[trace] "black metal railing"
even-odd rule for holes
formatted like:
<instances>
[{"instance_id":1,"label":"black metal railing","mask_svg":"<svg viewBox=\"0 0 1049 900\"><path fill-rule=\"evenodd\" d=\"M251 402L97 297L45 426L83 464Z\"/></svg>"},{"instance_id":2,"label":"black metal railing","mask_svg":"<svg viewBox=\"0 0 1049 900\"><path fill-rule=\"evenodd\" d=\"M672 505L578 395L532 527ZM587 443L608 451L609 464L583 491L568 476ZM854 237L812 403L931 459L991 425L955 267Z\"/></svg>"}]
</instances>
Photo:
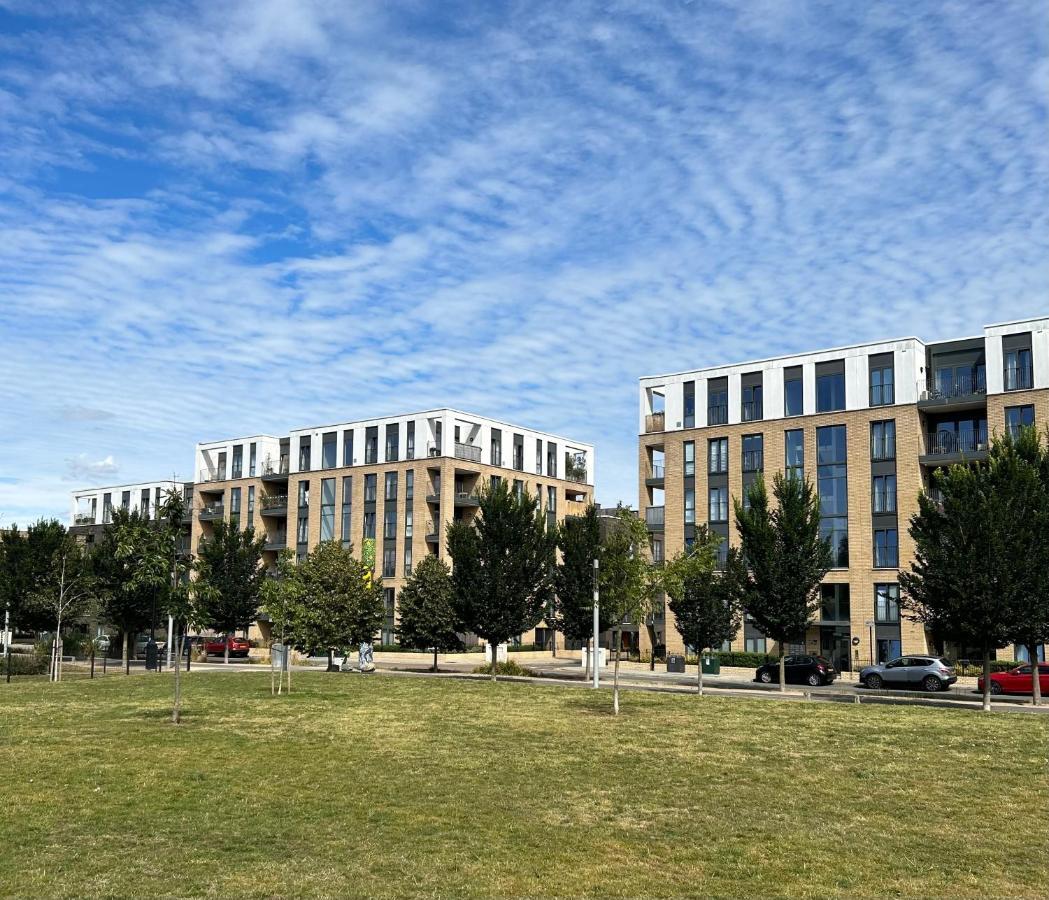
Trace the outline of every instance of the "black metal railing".
<instances>
[{"instance_id":1,"label":"black metal railing","mask_svg":"<svg viewBox=\"0 0 1049 900\"><path fill-rule=\"evenodd\" d=\"M260 505L262 510L287 507L288 503L288 494L280 495L263 495L260 499Z\"/></svg>"},{"instance_id":2,"label":"black metal railing","mask_svg":"<svg viewBox=\"0 0 1049 900\"><path fill-rule=\"evenodd\" d=\"M285 475L289 474L289 458L285 455L276 463L268 459L263 462L261 472L262 476Z\"/></svg>"},{"instance_id":3,"label":"black metal railing","mask_svg":"<svg viewBox=\"0 0 1049 900\"><path fill-rule=\"evenodd\" d=\"M758 401L746 401L742 403L742 422L762 420L763 416L763 411L762 402Z\"/></svg>"},{"instance_id":4,"label":"black metal railing","mask_svg":"<svg viewBox=\"0 0 1049 900\"><path fill-rule=\"evenodd\" d=\"M727 424L728 414L727 405L713 405L708 407L708 414L707 425L718 425Z\"/></svg>"},{"instance_id":5,"label":"black metal railing","mask_svg":"<svg viewBox=\"0 0 1049 900\"><path fill-rule=\"evenodd\" d=\"M979 372L971 375L955 375L949 378L939 378L919 395L921 400L938 400L961 399L986 394L986 380L985 373Z\"/></svg>"},{"instance_id":6,"label":"black metal railing","mask_svg":"<svg viewBox=\"0 0 1049 900\"><path fill-rule=\"evenodd\" d=\"M1006 391L1029 390L1033 388L1033 373L1031 365L1026 366L1008 367L1004 368L1004 388Z\"/></svg>"},{"instance_id":7,"label":"black metal railing","mask_svg":"<svg viewBox=\"0 0 1049 900\"><path fill-rule=\"evenodd\" d=\"M986 431L982 430L977 432L963 433L941 431L925 434L925 446L927 455L971 454L988 450L988 441Z\"/></svg>"},{"instance_id":8,"label":"black metal railing","mask_svg":"<svg viewBox=\"0 0 1049 900\"><path fill-rule=\"evenodd\" d=\"M756 472L763 470L763 451L759 450L743 451L742 468L743 472Z\"/></svg>"}]
</instances>

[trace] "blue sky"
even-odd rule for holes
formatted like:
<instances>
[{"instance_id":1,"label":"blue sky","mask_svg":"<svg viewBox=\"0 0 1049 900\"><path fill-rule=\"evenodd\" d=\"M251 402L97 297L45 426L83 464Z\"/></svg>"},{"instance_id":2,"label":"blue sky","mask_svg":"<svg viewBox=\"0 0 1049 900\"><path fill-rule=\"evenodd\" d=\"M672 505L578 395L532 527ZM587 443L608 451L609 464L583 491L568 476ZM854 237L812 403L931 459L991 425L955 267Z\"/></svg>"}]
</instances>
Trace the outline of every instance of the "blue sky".
<instances>
[{"instance_id":1,"label":"blue sky","mask_svg":"<svg viewBox=\"0 0 1049 900\"><path fill-rule=\"evenodd\" d=\"M5 388L0 396L0 515L4 524L67 511L71 488L191 474L193 442L449 404L597 444L599 499L635 501L637 376L893 336L950 337L1049 309L1049 6L1030 2L706 2L459 4L269 0L161 4L0 0L0 343Z\"/></svg>"}]
</instances>

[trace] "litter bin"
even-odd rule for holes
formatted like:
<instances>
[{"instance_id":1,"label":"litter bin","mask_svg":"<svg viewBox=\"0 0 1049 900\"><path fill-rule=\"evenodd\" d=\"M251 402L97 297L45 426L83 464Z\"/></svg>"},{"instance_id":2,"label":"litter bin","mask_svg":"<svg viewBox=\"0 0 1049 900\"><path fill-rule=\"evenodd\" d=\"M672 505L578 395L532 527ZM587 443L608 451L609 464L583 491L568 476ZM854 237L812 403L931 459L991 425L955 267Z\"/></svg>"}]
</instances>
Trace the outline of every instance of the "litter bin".
<instances>
[{"instance_id":1,"label":"litter bin","mask_svg":"<svg viewBox=\"0 0 1049 900\"><path fill-rule=\"evenodd\" d=\"M666 658L666 671L669 673L685 673L685 659L684 655L678 654L668 654Z\"/></svg>"},{"instance_id":2,"label":"litter bin","mask_svg":"<svg viewBox=\"0 0 1049 900\"><path fill-rule=\"evenodd\" d=\"M702 671L703 674L720 675L720 661L719 657L711 655L705 655L701 657Z\"/></svg>"}]
</instances>

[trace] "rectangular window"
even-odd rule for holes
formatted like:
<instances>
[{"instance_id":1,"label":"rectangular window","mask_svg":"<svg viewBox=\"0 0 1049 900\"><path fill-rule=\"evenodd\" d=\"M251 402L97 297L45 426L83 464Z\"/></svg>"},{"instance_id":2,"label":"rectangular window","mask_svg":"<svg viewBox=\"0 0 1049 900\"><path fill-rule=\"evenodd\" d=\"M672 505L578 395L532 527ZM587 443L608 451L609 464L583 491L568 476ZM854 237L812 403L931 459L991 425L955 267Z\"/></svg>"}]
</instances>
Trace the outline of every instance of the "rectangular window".
<instances>
[{"instance_id":1,"label":"rectangular window","mask_svg":"<svg viewBox=\"0 0 1049 900\"><path fill-rule=\"evenodd\" d=\"M745 638L745 651L751 653L758 653L762 654L766 653L766 638L762 637L758 638Z\"/></svg>"},{"instance_id":2,"label":"rectangular window","mask_svg":"<svg viewBox=\"0 0 1049 900\"><path fill-rule=\"evenodd\" d=\"M352 542L351 527L352 497L352 476L343 476L342 481L341 533L342 546L346 548L350 547Z\"/></svg>"},{"instance_id":3,"label":"rectangular window","mask_svg":"<svg viewBox=\"0 0 1049 900\"><path fill-rule=\"evenodd\" d=\"M871 423L871 460L888 460L895 459L896 455L895 428L895 419L885 421Z\"/></svg>"},{"instance_id":4,"label":"rectangular window","mask_svg":"<svg viewBox=\"0 0 1049 900\"><path fill-rule=\"evenodd\" d=\"M763 470L763 435L744 435L742 441L742 472L757 472Z\"/></svg>"},{"instance_id":5,"label":"rectangular window","mask_svg":"<svg viewBox=\"0 0 1049 900\"><path fill-rule=\"evenodd\" d=\"M898 564L898 535L896 529L875 529L874 534L874 567L879 568L896 568Z\"/></svg>"},{"instance_id":6,"label":"rectangular window","mask_svg":"<svg viewBox=\"0 0 1049 900\"><path fill-rule=\"evenodd\" d=\"M381 643L388 645L394 644L396 639L396 609L395 590L392 588L385 588L383 592L385 615L384 626L381 633Z\"/></svg>"},{"instance_id":7,"label":"rectangular window","mask_svg":"<svg viewBox=\"0 0 1049 900\"><path fill-rule=\"evenodd\" d=\"M761 420L763 416L762 385L743 386L742 394L741 418L743 422Z\"/></svg>"},{"instance_id":8,"label":"rectangular window","mask_svg":"<svg viewBox=\"0 0 1049 900\"><path fill-rule=\"evenodd\" d=\"M371 426L366 428L365 435L365 464L375 464L377 461L378 447L378 426Z\"/></svg>"},{"instance_id":9,"label":"rectangular window","mask_svg":"<svg viewBox=\"0 0 1049 900\"><path fill-rule=\"evenodd\" d=\"M404 531L405 537L410 539L413 535L413 512L410 508L406 508L405 513L405 526Z\"/></svg>"},{"instance_id":10,"label":"rectangular window","mask_svg":"<svg viewBox=\"0 0 1049 900\"><path fill-rule=\"evenodd\" d=\"M492 428L490 438L490 453L491 465L496 466L502 466L502 437L501 430Z\"/></svg>"},{"instance_id":11,"label":"rectangular window","mask_svg":"<svg viewBox=\"0 0 1049 900\"><path fill-rule=\"evenodd\" d=\"M684 474L686 477L695 475L695 441L684 442L683 452L684 458Z\"/></svg>"},{"instance_id":12,"label":"rectangular window","mask_svg":"<svg viewBox=\"0 0 1049 900\"><path fill-rule=\"evenodd\" d=\"M547 468L546 475L557 478L557 443L547 442Z\"/></svg>"},{"instance_id":13,"label":"rectangular window","mask_svg":"<svg viewBox=\"0 0 1049 900\"><path fill-rule=\"evenodd\" d=\"M1006 391L1029 390L1033 387L1032 370L1032 357L1030 349L1022 348L1007 350L1004 355L1004 386Z\"/></svg>"},{"instance_id":14,"label":"rectangular window","mask_svg":"<svg viewBox=\"0 0 1049 900\"><path fill-rule=\"evenodd\" d=\"M873 513L896 513L896 474L874 475L872 480L873 508Z\"/></svg>"},{"instance_id":15,"label":"rectangular window","mask_svg":"<svg viewBox=\"0 0 1049 900\"><path fill-rule=\"evenodd\" d=\"M513 490L516 497L521 498L524 496L524 481L516 478L513 482Z\"/></svg>"},{"instance_id":16,"label":"rectangular window","mask_svg":"<svg viewBox=\"0 0 1049 900\"><path fill-rule=\"evenodd\" d=\"M832 556L832 568L847 568L849 563L848 544L847 461L846 426L839 425L817 428L817 484L821 514L821 538L829 542Z\"/></svg>"},{"instance_id":17,"label":"rectangular window","mask_svg":"<svg viewBox=\"0 0 1049 900\"><path fill-rule=\"evenodd\" d=\"M803 371L800 367L789 367L784 369L784 416L798 416L803 414Z\"/></svg>"},{"instance_id":18,"label":"rectangular window","mask_svg":"<svg viewBox=\"0 0 1049 900\"><path fill-rule=\"evenodd\" d=\"M385 540L396 539L397 523L397 516L396 507L392 507L384 510L383 531L383 536Z\"/></svg>"},{"instance_id":19,"label":"rectangular window","mask_svg":"<svg viewBox=\"0 0 1049 900\"><path fill-rule=\"evenodd\" d=\"M217 480L225 480L226 476L226 470L227 456L225 452L221 452L218 454L217 475Z\"/></svg>"},{"instance_id":20,"label":"rectangular window","mask_svg":"<svg viewBox=\"0 0 1049 900\"><path fill-rule=\"evenodd\" d=\"M896 624L900 622L899 607L899 585L895 583L880 583L875 585L875 621L880 624Z\"/></svg>"},{"instance_id":21,"label":"rectangular window","mask_svg":"<svg viewBox=\"0 0 1049 900\"><path fill-rule=\"evenodd\" d=\"M297 520L297 531L296 535L297 541L297 556L301 559L306 553L308 546L308 515L300 514Z\"/></svg>"},{"instance_id":22,"label":"rectangular window","mask_svg":"<svg viewBox=\"0 0 1049 900\"><path fill-rule=\"evenodd\" d=\"M121 498L121 505L124 510L130 510L131 494L131 490L122 491Z\"/></svg>"},{"instance_id":23,"label":"rectangular window","mask_svg":"<svg viewBox=\"0 0 1049 900\"><path fill-rule=\"evenodd\" d=\"M249 446L249 477L254 477L257 473L257 444L253 441Z\"/></svg>"},{"instance_id":24,"label":"rectangular window","mask_svg":"<svg viewBox=\"0 0 1049 900\"><path fill-rule=\"evenodd\" d=\"M501 476L497 475L490 475L490 486L493 491L498 488L502 481Z\"/></svg>"},{"instance_id":25,"label":"rectangular window","mask_svg":"<svg viewBox=\"0 0 1049 900\"><path fill-rule=\"evenodd\" d=\"M821 587L821 600L820 619L825 622L832 622L836 621L847 622L851 620L850 605L850 586L846 584L833 584L823 583Z\"/></svg>"},{"instance_id":26,"label":"rectangular window","mask_svg":"<svg viewBox=\"0 0 1049 900\"><path fill-rule=\"evenodd\" d=\"M414 470L407 470L405 473L405 500L411 502L414 497Z\"/></svg>"},{"instance_id":27,"label":"rectangular window","mask_svg":"<svg viewBox=\"0 0 1049 900\"><path fill-rule=\"evenodd\" d=\"M237 445L233 447L232 456L232 468L231 477L237 479L242 477L243 457L243 445Z\"/></svg>"},{"instance_id":28,"label":"rectangular window","mask_svg":"<svg viewBox=\"0 0 1049 900\"><path fill-rule=\"evenodd\" d=\"M684 518L685 524L694 524L695 520L695 493L694 489L686 489L684 493Z\"/></svg>"},{"instance_id":29,"label":"rectangular window","mask_svg":"<svg viewBox=\"0 0 1049 900\"><path fill-rule=\"evenodd\" d=\"M343 466L349 467L353 465L353 429L346 429L343 434Z\"/></svg>"},{"instance_id":30,"label":"rectangular window","mask_svg":"<svg viewBox=\"0 0 1049 900\"><path fill-rule=\"evenodd\" d=\"M150 492L148 488L141 490L140 505L140 511L142 518L148 520L150 516Z\"/></svg>"},{"instance_id":31,"label":"rectangular window","mask_svg":"<svg viewBox=\"0 0 1049 900\"><path fill-rule=\"evenodd\" d=\"M710 474L723 474L728 472L728 438L718 438L710 440L708 444L709 458L709 466L708 470Z\"/></svg>"},{"instance_id":32,"label":"rectangular window","mask_svg":"<svg viewBox=\"0 0 1049 900\"><path fill-rule=\"evenodd\" d=\"M804 435L802 429L793 429L785 432L785 470L787 477L804 478Z\"/></svg>"},{"instance_id":33,"label":"rectangular window","mask_svg":"<svg viewBox=\"0 0 1049 900\"><path fill-rule=\"evenodd\" d=\"M406 425L406 459L411 460L415 459L415 421L409 421Z\"/></svg>"},{"instance_id":34,"label":"rectangular window","mask_svg":"<svg viewBox=\"0 0 1049 900\"><path fill-rule=\"evenodd\" d=\"M894 370L892 365L876 365L872 362L870 370L870 407L894 404Z\"/></svg>"},{"instance_id":35,"label":"rectangular window","mask_svg":"<svg viewBox=\"0 0 1049 900\"><path fill-rule=\"evenodd\" d=\"M366 474L364 484L364 502L374 502L376 498L377 477L376 474Z\"/></svg>"},{"instance_id":36,"label":"rectangular window","mask_svg":"<svg viewBox=\"0 0 1049 900\"><path fill-rule=\"evenodd\" d=\"M389 462L394 461L398 461L399 455L399 425L395 423L386 424L385 435L385 461Z\"/></svg>"},{"instance_id":37,"label":"rectangular window","mask_svg":"<svg viewBox=\"0 0 1049 900\"><path fill-rule=\"evenodd\" d=\"M336 491L334 478L321 479L320 541L330 541L335 539L335 513Z\"/></svg>"},{"instance_id":38,"label":"rectangular window","mask_svg":"<svg viewBox=\"0 0 1049 900\"><path fill-rule=\"evenodd\" d=\"M727 424L728 398L727 383L725 379L719 379L708 382L708 426Z\"/></svg>"},{"instance_id":39,"label":"rectangular window","mask_svg":"<svg viewBox=\"0 0 1049 900\"><path fill-rule=\"evenodd\" d=\"M309 435L299 436L299 461L298 470L301 472L308 472L311 468L311 438Z\"/></svg>"},{"instance_id":40,"label":"rectangular window","mask_svg":"<svg viewBox=\"0 0 1049 900\"><path fill-rule=\"evenodd\" d=\"M556 513L557 501L557 491L556 486L551 485L547 487L547 513Z\"/></svg>"},{"instance_id":41,"label":"rectangular window","mask_svg":"<svg viewBox=\"0 0 1049 900\"><path fill-rule=\"evenodd\" d=\"M513 454L512 465L515 470L520 471L524 471L524 440L523 435L518 434L514 434L513 439Z\"/></svg>"},{"instance_id":42,"label":"rectangular window","mask_svg":"<svg viewBox=\"0 0 1049 900\"><path fill-rule=\"evenodd\" d=\"M1006 432L1014 439L1018 438L1022 428L1034 425L1034 409L1033 405L1005 407Z\"/></svg>"},{"instance_id":43,"label":"rectangular window","mask_svg":"<svg viewBox=\"0 0 1049 900\"><path fill-rule=\"evenodd\" d=\"M322 468L327 469L336 467L337 463L337 432L327 432L322 435L322 453L321 464Z\"/></svg>"},{"instance_id":44,"label":"rectangular window","mask_svg":"<svg viewBox=\"0 0 1049 900\"><path fill-rule=\"evenodd\" d=\"M412 547L410 543L407 543L404 549L404 577L411 577L413 565L412 552Z\"/></svg>"},{"instance_id":45,"label":"rectangular window","mask_svg":"<svg viewBox=\"0 0 1049 900\"><path fill-rule=\"evenodd\" d=\"M365 539L375 539L376 514L372 511L365 511L363 518L363 535Z\"/></svg>"},{"instance_id":46,"label":"rectangular window","mask_svg":"<svg viewBox=\"0 0 1049 900\"><path fill-rule=\"evenodd\" d=\"M709 521L713 523L723 523L728 521L728 487L711 487L709 490Z\"/></svg>"},{"instance_id":47,"label":"rectangular window","mask_svg":"<svg viewBox=\"0 0 1049 900\"><path fill-rule=\"evenodd\" d=\"M397 499L398 476L396 472L387 472L385 475L385 482L384 499L388 501Z\"/></svg>"},{"instance_id":48,"label":"rectangular window","mask_svg":"<svg viewBox=\"0 0 1049 900\"><path fill-rule=\"evenodd\" d=\"M536 444L536 474L542 474L543 445L543 441L541 439L537 439Z\"/></svg>"},{"instance_id":49,"label":"rectangular window","mask_svg":"<svg viewBox=\"0 0 1049 900\"><path fill-rule=\"evenodd\" d=\"M112 520L112 497L111 493L105 493L103 496L103 524L109 524Z\"/></svg>"},{"instance_id":50,"label":"rectangular window","mask_svg":"<svg viewBox=\"0 0 1049 900\"><path fill-rule=\"evenodd\" d=\"M683 388L683 398L684 420L683 427L687 429L695 427L695 381L689 381L684 383Z\"/></svg>"},{"instance_id":51,"label":"rectangular window","mask_svg":"<svg viewBox=\"0 0 1049 900\"><path fill-rule=\"evenodd\" d=\"M248 486L247 503L247 511L249 522L253 523L254 519L255 499L255 485Z\"/></svg>"},{"instance_id":52,"label":"rectangular window","mask_svg":"<svg viewBox=\"0 0 1049 900\"><path fill-rule=\"evenodd\" d=\"M309 486L310 484L308 480L299 481L298 498L298 506L301 508L306 508L309 504Z\"/></svg>"},{"instance_id":53,"label":"rectangular window","mask_svg":"<svg viewBox=\"0 0 1049 900\"><path fill-rule=\"evenodd\" d=\"M396 573L396 547L384 547L383 552L383 567L382 571L383 577L395 577Z\"/></svg>"},{"instance_id":54,"label":"rectangular window","mask_svg":"<svg viewBox=\"0 0 1049 900\"><path fill-rule=\"evenodd\" d=\"M842 411L846 407L844 361L836 363L817 364L816 391L816 412Z\"/></svg>"}]
</instances>

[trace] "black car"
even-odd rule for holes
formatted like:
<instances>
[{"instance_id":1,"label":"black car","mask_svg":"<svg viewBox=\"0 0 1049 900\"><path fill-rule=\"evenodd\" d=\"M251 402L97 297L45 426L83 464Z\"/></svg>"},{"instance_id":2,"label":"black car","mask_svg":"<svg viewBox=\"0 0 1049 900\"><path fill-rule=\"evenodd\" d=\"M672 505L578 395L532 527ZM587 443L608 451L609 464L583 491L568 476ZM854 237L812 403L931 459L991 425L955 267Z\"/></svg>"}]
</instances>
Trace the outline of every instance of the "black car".
<instances>
[{"instance_id":1,"label":"black car","mask_svg":"<svg viewBox=\"0 0 1049 900\"><path fill-rule=\"evenodd\" d=\"M811 655L798 655L785 658L785 679L787 683L804 684L815 687L832 683L838 674L832 663L826 657ZM779 684L779 663L767 663L757 668L755 680L767 684Z\"/></svg>"}]
</instances>

